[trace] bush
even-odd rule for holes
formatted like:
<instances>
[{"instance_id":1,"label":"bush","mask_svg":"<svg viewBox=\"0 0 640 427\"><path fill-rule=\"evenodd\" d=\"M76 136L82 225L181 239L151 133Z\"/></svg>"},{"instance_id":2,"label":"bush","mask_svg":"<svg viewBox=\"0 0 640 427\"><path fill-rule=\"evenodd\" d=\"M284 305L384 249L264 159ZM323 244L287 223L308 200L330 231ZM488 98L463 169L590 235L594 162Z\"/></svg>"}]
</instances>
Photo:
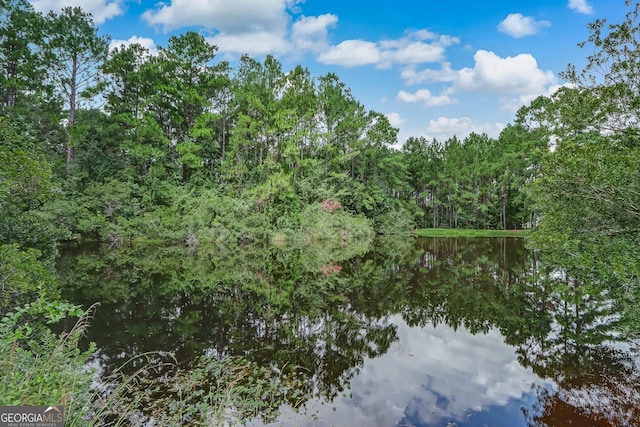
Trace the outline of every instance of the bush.
<instances>
[{"instance_id":1,"label":"bush","mask_svg":"<svg viewBox=\"0 0 640 427\"><path fill-rule=\"evenodd\" d=\"M302 212L300 216L300 230L305 239L310 243L318 241L333 241L344 245L356 240L371 240L374 234L371 221L361 215L354 216L342 210L328 210L321 204L314 204L306 207ZM330 206L335 207L335 203Z\"/></svg>"},{"instance_id":2,"label":"bush","mask_svg":"<svg viewBox=\"0 0 640 427\"><path fill-rule=\"evenodd\" d=\"M0 370L3 374L3 379L0 383L0 405L66 405L68 419L85 417L90 407L92 373L85 370L84 361L95 348L91 347L85 353L78 350L78 343L84 332L93 313L94 307L82 313L77 306L61 302L53 302L40 298L34 302L26 304L5 315L0 322L0 350L4 356L0 360ZM80 319L69 332L58 337L45 325L56 323L67 317L81 314Z\"/></svg>"}]
</instances>

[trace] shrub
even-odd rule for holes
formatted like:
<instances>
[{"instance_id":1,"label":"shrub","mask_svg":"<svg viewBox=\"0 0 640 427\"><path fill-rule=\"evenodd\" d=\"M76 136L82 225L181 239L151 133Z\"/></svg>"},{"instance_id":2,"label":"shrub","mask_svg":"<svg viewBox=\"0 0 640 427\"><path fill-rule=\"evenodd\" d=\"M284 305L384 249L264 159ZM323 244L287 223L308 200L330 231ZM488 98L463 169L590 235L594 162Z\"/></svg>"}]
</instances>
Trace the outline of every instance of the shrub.
<instances>
[{"instance_id":1,"label":"shrub","mask_svg":"<svg viewBox=\"0 0 640 427\"><path fill-rule=\"evenodd\" d=\"M95 307L83 312L72 330L57 337L47 326L70 316L76 316L82 313L77 306L61 302L53 302L40 298L34 302L26 304L5 315L0 322L0 350L4 356L0 361L0 370L3 374L3 379L0 383L0 405L66 405L68 419L85 417L90 406L92 373L85 369L84 360L95 349L91 347L84 353L78 349L78 342L86 329Z\"/></svg>"},{"instance_id":2,"label":"shrub","mask_svg":"<svg viewBox=\"0 0 640 427\"><path fill-rule=\"evenodd\" d=\"M332 214L336 212L338 210L342 208L342 204L340 202L328 199L324 199L320 204L323 211L328 212Z\"/></svg>"}]
</instances>

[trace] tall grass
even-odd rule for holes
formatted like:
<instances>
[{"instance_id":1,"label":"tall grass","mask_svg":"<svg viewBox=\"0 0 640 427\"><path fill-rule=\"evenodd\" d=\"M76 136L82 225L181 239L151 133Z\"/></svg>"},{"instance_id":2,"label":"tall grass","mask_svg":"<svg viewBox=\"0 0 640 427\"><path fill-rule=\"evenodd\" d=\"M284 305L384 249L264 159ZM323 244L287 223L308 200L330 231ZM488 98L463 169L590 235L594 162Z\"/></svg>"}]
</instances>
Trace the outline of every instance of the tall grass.
<instances>
[{"instance_id":1,"label":"tall grass","mask_svg":"<svg viewBox=\"0 0 640 427\"><path fill-rule=\"evenodd\" d=\"M79 341L89 326L97 305L91 307L81 315L70 331L57 336L45 327L40 329L42 319L28 318L44 308L61 307L70 310L75 306L51 303L42 307L27 305L2 319L0 326L0 349L6 357L0 358L0 405L65 405L65 425L70 427L127 426L176 426L180 425L201 426L235 425L252 418L274 419L281 404L287 402L295 407L303 403L297 391L299 387L293 369L276 369L259 367L241 358L202 357L190 367L182 367L172 355L162 352L146 353L133 358L105 377L98 372L87 369L85 362L95 350L94 346L83 352L78 349Z\"/></svg>"},{"instance_id":2,"label":"tall grass","mask_svg":"<svg viewBox=\"0 0 640 427\"><path fill-rule=\"evenodd\" d=\"M81 352L77 346L92 318L97 305L91 307L83 313L69 332L62 334L58 337L46 327L46 323L51 323L58 318L60 309L68 313L75 307L61 303L44 303L37 301L18 308L4 317L0 325L0 352L5 356L0 359L0 370L2 377L0 384L0 405L66 405L68 413L82 413L90 396L91 375L83 369L83 362L93 350L91 346L87 352Z\"/></svg>"},{"instance_id":3,"label":"tall grass","mask_svg":"<svg viewBox=\"0 0 640 427\"><path fill-rule=\"evenodd\" d=\"M140 426L144 425L163 426L218 426L237 425L247 420L258 417L268 420L274 419L282 402L287 401L295 407L302 404L301 398L296 399L296 381L293 376L285 374L278 370L258 367L243 359L226 357L221 359L202 357L191 367L181 368L173 356L163 353L149 353L132 359L103 380L93 404L93 412L90 418L71 420L69 426ZM125 373L127 365L135 364L141 360L145 362L132 373Z\"/></svg>"}]
</instances>

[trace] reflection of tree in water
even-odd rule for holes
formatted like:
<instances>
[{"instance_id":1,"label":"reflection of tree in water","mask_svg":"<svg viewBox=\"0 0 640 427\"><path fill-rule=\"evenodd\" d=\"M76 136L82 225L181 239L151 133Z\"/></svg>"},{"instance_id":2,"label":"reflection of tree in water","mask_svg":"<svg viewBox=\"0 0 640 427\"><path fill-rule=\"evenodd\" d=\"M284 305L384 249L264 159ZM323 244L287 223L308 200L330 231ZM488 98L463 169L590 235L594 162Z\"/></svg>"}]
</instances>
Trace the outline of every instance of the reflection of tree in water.
<instances>
[{"instance_id":1,"label":"reflection of tree in water","mask_svg":"<svg viewBox=\"0 0 640 427\"><path fill-rule=\"evenodd\" d=\"M527 313L533 313L535 319L541 310L538 304L533 304L520 290L535 265L535 257L523 247L522 241L514 239L423 239L422 244L423 252L415 264L410 284L410 293L406 298L401 312L408 324L424 326L429 323L437 324L444 323L454 328L464 327L473 333L486 332L490 329L508 323L515 331L521 327L539 327L538 322L519 324L519 320Z\"/></svg>"},{"instance_id":2,"label":"reflection of tree in water","mask_svg":"<svg viewBox=\"0 0 640 427\"><path fill-rule=\"evenodd\" d=\"M634 327L625 313L623 301L619 294L622 286L619 280L614 283L610 280L605 281L590 268L587 275L580 269L572 268L568 270L559 266L571 265L569 260L545 260L546 270L530 286L533 292L537 291L547 298L546 307L551 327L545 335L529 337L518 346L520 364L531 367L538 376L552 379L558 385L555 389L538 388L538 403L526 415L531 426L587 425L602 426L624 426L635 425L640 417L640 380L638 355L622 349L626 336Z\"/></svg>"},{"instance_id":3,"label":"reflection of tree in water","mask_svg":"<svg viewBox=\"0 0 640 427\"><path fill-rule=\"evenodd\" d=\"M563 426L568 425L633 425L629 420L640 419L640 388L637 361L614 343L627 341L622 332L633 330L619 294L620 283L606 283L590 269L588 278L559 267L568 264L546 260L542 264L533 252L528 251L514 241L474 240L465 243L452 239L424 239L422 243L423 252L414 268L401 312L409 324L420 325L444 323L454 328L463 326L474 333L485 332L494 327L500 330L507 344L515 346L521 365L532 368L539 377L553 380L558 387L538 389L539 399L533 410L526 414L531 425Z\"/></svg>"},{"instance_id":4,"label":"reflection of tree in water","mask_svg":"<svg viewBox=\"0 0 640 427\"><path fill-rule=\"evenodd\" d=\"M328 398L335 397L358 371L365 358L384 354L397 338L395 326L383 315L371 316L352 309L350 298L367 279L351 277L342 271L342 265L360 252L362 248L329 249L327 254L320 248L261 249L257 248L222 251L218 248L202 248L195 254L188 254L184 248L174 247L154 250L129 248L88 252L61 258L59 270L71 300L87 304L101 299L102 305L95 318L91 339L97 342L100 358L113 369L136 355L159 350L170 352L185 363L204 353L217 357L240 356L259 366L272 367L275 371L298 376L301 396L319 395ZM140 367L131 362L131 371Z\"/></svg>"},{"instance_id":5,"label":"reflection of tree in water","mask_svg":"<svg viewBox=\"0 0 640 427\"><path fill-rule=\"evenodd\" d=\"M599 426L614 427L638 425L640 418L640 409L637 404L640 400L640 391L638 387L638 376L636 371L629 377L618 375L612 378L600 378L600 382L596 382L580 385L572 389L566 389L562 388L554 390L540 387L536 390L538 395L537 401L531 411L523 411L530 427L574 425L579 426Z\"/></svg>"},{"instance_id":6,"label":"reflection of tree in water","mask_svg":"<svg viewBox=\"0 0 640 427\"><path fill-rule=\"evenodd\" d=\"M204 352L218 357L243 356L255 364L297 376L303 396L319 395L331 399L343 390L367 359L384 354L397 339L396 328L388 319L398 312L410 326L445 324L480 334L497 327L508 344L516 347L521 365L531 367L540 377L552 379L559 387L538 389L538 404L526 415L532 425L567 425L553 420L562 418L584 424L605 425L627 421L626 414L638 415L637 367L629 356L612 345L621 330L630 330L614 287L572 274L550 262L542 262L517 239L417 239L415 245L391 238L368 248L231 248L201 248L194 254L188 254L184 248L163 248L153 251L124 248L99 255L92 253L61 259L60 271L74 301L90 304L101 298L103 305L96 318L93 338L113 366L136 354L159 349L173 352L184 362Z\"/></svg>"}]
</instances>

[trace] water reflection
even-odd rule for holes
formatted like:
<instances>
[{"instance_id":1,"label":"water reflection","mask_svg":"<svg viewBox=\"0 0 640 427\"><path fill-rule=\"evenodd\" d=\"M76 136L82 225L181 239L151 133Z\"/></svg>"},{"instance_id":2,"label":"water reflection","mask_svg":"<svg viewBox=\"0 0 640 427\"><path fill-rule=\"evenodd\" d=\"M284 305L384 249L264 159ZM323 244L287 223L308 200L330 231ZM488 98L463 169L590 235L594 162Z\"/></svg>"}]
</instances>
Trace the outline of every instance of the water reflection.
<instances>
[{"instance_id":1,"label":"water reflection","mask_svg":"<svg viewBox=\"0 0 640 427\"><path fill-rule=\"evenodd\" d=\"M87 305L102 300L90 338L98 344L101 365L106 368L117 366L136 354L156 350L170 351L187 366L197 355L244 356L253 363L298 376L303 406L290 407L291 401L273 402L284 411L275 425L342 425L475 426L490 425L521 426L600 425L632 425L639 413L638 358L630 346L637 328L627 317L620 283L609 283L566 266L562 259L540 259L518 239L393 239L368 247L333 248L288 246L284 248L201 248L194 254L183 248L123 248L118 250L75 248L60 260L59 269L70 299Z\"/></svg>"},{"instance_id":2,"label":"water reflection","mask_svg":"<svg viewBox=\"0 0 640 427\"><path fill-rule=\"evenodd\" d=\"M533 394L532 385L541 382L533 372L519 364L513 348L505 344L499 331L494 329L482 334L474 334L463 328L455 329L444 324L421 327L411 327L398 314L389 319L398 327L398 339L386 354L376 359L367 360L357 377L352 380L349 394L338 398L329 405L324 405L319 401L308 402L305 413L285 412L276 425L328 425L399 426L494 425L512 426L526 425L520 407L529 405ZM312 416L322 421L318 424Z\"/></svg>"}]
</instances>

